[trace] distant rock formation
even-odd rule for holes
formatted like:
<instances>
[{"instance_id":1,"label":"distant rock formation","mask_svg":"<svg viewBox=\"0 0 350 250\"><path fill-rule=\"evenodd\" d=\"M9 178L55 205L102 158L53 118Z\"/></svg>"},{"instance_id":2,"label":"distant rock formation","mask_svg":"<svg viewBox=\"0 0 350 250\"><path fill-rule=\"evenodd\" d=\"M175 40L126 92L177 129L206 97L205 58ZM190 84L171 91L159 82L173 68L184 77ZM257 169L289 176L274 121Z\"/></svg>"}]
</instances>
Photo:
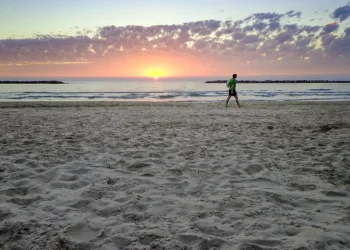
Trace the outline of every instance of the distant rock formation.
<instances>
[{"instance_id":1,"label":"distant rock formation","mask_svg":"<svg viewBox=\"0 0 350 250\"><path fill-rule=\"evenodd\" d=\"M263 81L255 80L238 80L239 83L350 83L350 80L346 81L338 81L320 80L261 80ZM213 81L207 81L204 83L227 83L228 80L215 80Z\"/></svg>"},{"instance_id":2,"label":"distant rock formation","mask_svg":"<svg viewBox=\"0 0 350 250\"><path fill-rule=\"evenodd\" d=\"M55 80L51 81L0 81L0 84L69 84L64 82L58 81L54 81Z\"/></svg>"},{"instance_id":3,"label":"distant rock formation","mask_svg":"<svg viewBox=\"0 0 350 250\"><path fill-rule=\"evenodd\" d=\"M213 81L207 81L204 83L227 83L228 80L215 80Z\"/></svg>"}]
</instances>

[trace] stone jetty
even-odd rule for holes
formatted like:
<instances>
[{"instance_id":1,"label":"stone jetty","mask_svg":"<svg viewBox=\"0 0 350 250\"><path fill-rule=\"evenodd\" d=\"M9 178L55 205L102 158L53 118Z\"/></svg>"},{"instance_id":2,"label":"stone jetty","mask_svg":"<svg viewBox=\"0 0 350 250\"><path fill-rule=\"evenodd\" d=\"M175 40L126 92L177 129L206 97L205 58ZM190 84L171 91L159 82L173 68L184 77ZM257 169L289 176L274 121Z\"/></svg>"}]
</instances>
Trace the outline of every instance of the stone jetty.
<instances>
[{"instance_id":1,"label":"stone jetty","mask_svg":"<svg viewBox=\"0 0 350 250\"><path fill-rule=\"evenodd\" d=\"M69 84L64 82L58 81L54 81L55 80L51 81L0 81L0 84Z\"/></svg>"},{"instance_id":2,"label":"stone jetty","mask_svg":"<svg viewBox=\"0 0 350 250\"><path fill-rule=\"evenodd\" d=\"M350 80L346 81L337 81L331 80L333 81L327 80L260 80L262 81L256 80L238 80L239 83L350 83ZM225 83L229 80L215 80L213 81L207 81L204 83Z\"/></svg>"}]
</instances>

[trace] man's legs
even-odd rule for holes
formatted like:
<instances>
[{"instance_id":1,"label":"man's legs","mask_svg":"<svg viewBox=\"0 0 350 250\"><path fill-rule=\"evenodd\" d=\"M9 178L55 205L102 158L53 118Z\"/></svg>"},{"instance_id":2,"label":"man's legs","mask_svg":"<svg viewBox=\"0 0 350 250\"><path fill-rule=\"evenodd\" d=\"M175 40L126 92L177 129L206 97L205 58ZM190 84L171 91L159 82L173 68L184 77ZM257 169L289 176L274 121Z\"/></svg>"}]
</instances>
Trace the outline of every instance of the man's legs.
<instances>
[{"instance_id":1,"label":"man's legs","mask_svg":"<svg viewBox=\"0 0 350 250\"><path fill-rule=\"evenodd\" d=\"M226 101L226 107L228 107L228 103L231 97L229 94Z\"/></svg>"},{"instance_id":2,"label":"man's legs","mask_svg":"<svg viewBox=\"0 0 350 250\"><path fill-rule=\"evenodd\" d=\"M238 95L233 96L235 97L236 102L238 106L239 108L240 106L238 99Z\"/></svg>"}]
</instances>

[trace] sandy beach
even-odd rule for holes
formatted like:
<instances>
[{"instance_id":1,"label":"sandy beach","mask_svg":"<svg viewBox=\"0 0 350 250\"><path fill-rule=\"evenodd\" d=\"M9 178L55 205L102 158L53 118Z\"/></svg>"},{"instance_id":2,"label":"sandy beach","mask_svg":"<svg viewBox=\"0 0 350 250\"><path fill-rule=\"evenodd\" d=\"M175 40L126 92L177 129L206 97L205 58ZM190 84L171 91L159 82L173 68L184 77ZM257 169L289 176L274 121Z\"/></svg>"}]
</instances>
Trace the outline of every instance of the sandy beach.
<instances>
[{"instance_id":1,"label":"sandy beach","mask_svg":"<svg viewBox=\"0 0 350 250\"><path fill-rule=\"evenodd\" d=\"M67 102L9 102L0 104L0 250L49 250L182 249L279 250L350 249L350 102L243 102L243 107L237 108L232 102L227 109L223 103L161 103Z\"/></svg>"}]
</instances>

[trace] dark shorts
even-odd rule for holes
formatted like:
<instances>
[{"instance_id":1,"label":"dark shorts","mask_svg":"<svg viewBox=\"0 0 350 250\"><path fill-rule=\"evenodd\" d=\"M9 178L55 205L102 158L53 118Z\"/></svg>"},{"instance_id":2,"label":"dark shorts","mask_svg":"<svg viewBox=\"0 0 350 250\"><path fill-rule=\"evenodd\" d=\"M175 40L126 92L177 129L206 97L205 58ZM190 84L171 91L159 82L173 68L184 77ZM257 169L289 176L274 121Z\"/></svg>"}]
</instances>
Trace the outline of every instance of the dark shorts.
<instances>
[{"instance_id":1,"label":"dark shorts","mask_svg":"<svg viewBox=\"0 0 350 250\"><path fill-rule=\"evenodd\" d=\"M232 96L236 96L237 94L238 93L234 90L229 90L229 95Z\"/></svg>"}]
</instances>

